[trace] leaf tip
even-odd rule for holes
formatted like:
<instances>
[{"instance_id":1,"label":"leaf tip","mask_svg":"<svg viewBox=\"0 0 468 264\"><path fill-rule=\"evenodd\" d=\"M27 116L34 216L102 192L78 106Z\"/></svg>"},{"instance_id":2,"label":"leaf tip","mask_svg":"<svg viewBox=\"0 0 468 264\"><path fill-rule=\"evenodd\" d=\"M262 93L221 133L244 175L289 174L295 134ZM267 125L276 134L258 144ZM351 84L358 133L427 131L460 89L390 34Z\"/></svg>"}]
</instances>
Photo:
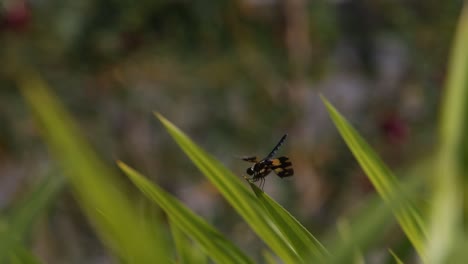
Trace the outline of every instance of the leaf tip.
<instances>
[{"instance_id":1,"label":"leaf tip","mask_svg":"<svg viewBox=\"0 0 468 264\"><path fill-rule=\"evenodd\" d=\"M119 168L123 171L125 172L129 170L130 168L127 164L120 160L116 160L116 163Z\"/></svg>"},{"instance_id":2,"label":"leaf tip","mask_svg":"<svg viewBox=\"0 0 468 264\"><path fill-rule=\"evenodd\" d=\"M158 112L154 111L153 113L158 120L159 118L159 121L167 128L175 126L161 114Z\"/></svg>"},{"instance_id":3,"label":"leaf tip","mask_svg":"<svg viewBox=\"0 0 468 264\"><path fill-rule=\"evenodd\" d=\"M120 160L116 160L116 164L120 167L122 167L124 164L124 162Z\"/></svg>"},{"instance_id":4,"label":"leaf tip","mask_svg":"<svg viewBox=\"0 0 468 264\"><path fill-rule=\"evenodd\" d=\"M322 101L327 101L327 100L323 94L321 93L319 93L319 97L320 97Z\"/></svg>"},{"instance_id":5,"label":"leaf tip","mask_svg":"<svg viewBox=\"0 0 468 264\"><path fill-rule=\"evenodd\" d=\"M160 120L160 121L164 123L164 122L168 120L163 116L163 115L156 111L153 112L153 113L156 118Z\"/></svg>"},{"instance_id":6,"label":"leaf tip","mask_svg":"<svg viewBox=\"0 0 468 264\"><path fill-rule=\"evenodd\" d=\"M320 98L327 108L328 108L332 105L330 103L325 96L321 93L319 95Z\"/></svg>"}]
</instances>

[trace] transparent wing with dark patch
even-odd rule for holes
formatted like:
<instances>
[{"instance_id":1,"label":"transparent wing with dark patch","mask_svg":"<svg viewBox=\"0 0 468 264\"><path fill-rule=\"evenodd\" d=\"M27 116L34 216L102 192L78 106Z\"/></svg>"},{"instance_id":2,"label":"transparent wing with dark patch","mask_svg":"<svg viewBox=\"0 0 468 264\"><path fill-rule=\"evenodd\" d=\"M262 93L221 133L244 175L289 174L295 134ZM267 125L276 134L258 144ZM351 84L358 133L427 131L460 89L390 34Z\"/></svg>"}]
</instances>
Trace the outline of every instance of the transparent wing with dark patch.
<instances>
[{"instance_id":1,"label":"transparent wing with dark patch","mask_svg":"<svg viewBox=\"0 0 468 264\"><path fill-rule=\"evenodd\" d=\"M281 178L293 176L294 172L293 167L292 169L292 164L288 157L285 156L277 158L268 160L270 161L270 168Z\"/></svg>"}]
</instances>

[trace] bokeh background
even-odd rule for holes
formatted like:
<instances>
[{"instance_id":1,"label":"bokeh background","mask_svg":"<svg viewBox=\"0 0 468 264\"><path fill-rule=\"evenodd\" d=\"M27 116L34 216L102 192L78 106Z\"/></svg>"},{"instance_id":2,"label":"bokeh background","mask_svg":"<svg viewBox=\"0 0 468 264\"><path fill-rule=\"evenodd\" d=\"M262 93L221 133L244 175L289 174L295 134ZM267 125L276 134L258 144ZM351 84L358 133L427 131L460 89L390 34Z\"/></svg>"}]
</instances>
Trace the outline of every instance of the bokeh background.
<instances>
[{"instance_id":1,"label":"bokeh background","mask_svg":"<svg viewBox=\"0 0 468 264\"><path fill-rule=\"evenodd\" d=\"M454 29L463 1L284 0L190 1L178 0L102 1L2 0L0 8L0 181L0 211L7 212L37 182L55 166L16 84L14 74L15 68L27 65L37 70L59 96L99 154L112 166L116 159L123 160L152 178L217 227L250 255L257 256L263 245L179 149L152 114L156 110L176 124L205 149L241 177L249 165L238 158L245 155L266 155L285 132L289 134L288 140L278 154L290 156L295 170L295 177L283 179L270 175L264 189L301 221L314 235L325 236L329 230L336 229L341 217L351 212L374 190L335 130L318 95L324 94L367 139L391 168L398 171L434 147L438 109ZM65 189L35 227L30 241L36 254L49 263L113 263L112 258L99 241L69 191ZM377 263L384 263L388 254L385 248L395 244L410 260L414 254L400 232L383 233L385 244L377 245L366 258ZM137 193L129 183L129 191Z\"/></svg>"}]
</instances>

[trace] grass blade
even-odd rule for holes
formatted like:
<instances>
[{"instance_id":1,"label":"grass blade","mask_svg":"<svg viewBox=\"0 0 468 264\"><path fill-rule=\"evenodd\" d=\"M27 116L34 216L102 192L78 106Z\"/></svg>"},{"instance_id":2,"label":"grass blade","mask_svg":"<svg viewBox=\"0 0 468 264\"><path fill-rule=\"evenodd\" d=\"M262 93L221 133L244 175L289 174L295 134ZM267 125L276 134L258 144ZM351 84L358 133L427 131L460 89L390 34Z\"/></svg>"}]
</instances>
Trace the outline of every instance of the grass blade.
<instances>
[{"instance_id":1,"label":"grass blade","mask_svg":"<svg viewBox=\"0 0 468 264\"><path fill-rule=\"evenodd\" d=\"M272 219L281 231L294 247L300 256L304 259L315 259L319 261L323 259L328 253L324 246L296 219L292 215L265 193L261 190L253 183L249 183L260 203L270 215Z\"/></svg>"},{"instance_id":2,"label":"grass blade","mask_svg":"<svg viewBox=\"0 0 468 264\"><path fill-rule=\"evenodd\" d=\"M177 225L173 223L173 219L169 218L172 236L174 241L176 252L176 263L181 264L188 264L192 263L197 264L209 263L209 258L205 252L200 246L199 244L191 240Z\"/></svg>"},{"instance_id":3,"label":"grass blade","mask_svg":"<svg viewBox=\"0 0 468 264\"><path fill-rule=\"evenodd\" d=\"M367 252L370 248L383 239L382 234L392 230L395 226L395 219L392 215L391 207L386 204L377 193L373 193L364 201L360 204L355 213L345 219L347 225L345 233L348 239L344 238L340 228L327 235L328 239L327 247L332 253L326 263L347 263L356 256L356 251ZM398 173L404 175L403 180L403 184L407 193L412 194L411 199L417 201L417 204L423 204L427 199L427 197L421 197L421 189L426 186L426 179L420 175L427 175L431 171L429 165L433 163L433 157L429 157ZM394 203L392 207L400 206L401 203ZM380 235L376 239L376 234Z\"/></svg>"},{"instance_id":4,"label":"grass blade","mask_svg":"<svg viewBox=\"0 0 468 264\"><path fill-rule=\"evenodd\" d=\"M261 239L286 263L296 263L302 261L291 244L278 229L274 224L268 215L258 203L257 199L248 190L242 183L240 179L227 169L223 165L197 146L182 132L170 122L159 114L156 115L166 128L170 134L182 149L203 173L217 188L224 197L245 220Z\"/></svg>"},{"instance_id":5,"label":"grass blade","mask_svg":"<svg viewBox=\"0 0 468 264\"><path fill-rule=\"evenodd\" d=\"M264 258L264 263L269 264L277 264L278 262L276 258L275 260L275 256L269 251L265 250L262 252L263 260Z\"/></svg>"},{"instance_id":6,"label":"grass blade","mask_svg":"<svg viewBox=\"0 0 468 264\"><path fill-rule=\"evenodd\" d=\"M50 175L41 182L30 194L26 196L20 204L16 206L14 210L6 217L2 219L3 231L0 231L0 263L3 263L9 256L11 252L23 242L31 226L37 218L55 198L64 185L64 178L59 175Z\"/></svg>"},{"instance_id":7,"label":"grass blade","mask_svg":"<svg viewBox=\"0 0 468 264\"><path fill-rule=\"evenodd\" d=\"M240 250L200 217L192 212L176 199L160 188L149 181L136 171L122 162L118 162L118 165L136 186L152 201L159 205L169 216L172 221L171 223L175 225L193 238L203 247L206 253L217 263L253 263L250 259L243 254Z\"/></svg>"},{"instance_id":8,"label":"grass blade","mask_svg":"<svg viewBox=\"0 0 468 264\"><path fill-rule=\"evenodd\" d=\"M440 129L440 139L437 168L433 183L434 195L432 199L431 219L428 242L426 251L432 263L448 263L446 259L455 246L457 234L464 231L463 224L467 225L468 207L468 196L466 186L467 165L468 155L467 141L468 119L468 52L466 48L468 44L468 4L463 8L455 36L455 40L451 55L445 89L445 96L442 106Z\"/></svg>"},{"instance_id":9,"label":"grass blade","mask_svg":"<svg viewBox=\"0 0 468 264\"><path fill-rule=\"evenodd\" d=\"M40 77L30 72L29 75L21 77L18 81L27 102L35 115L36 119L41 125L43 136L55 156L61 164L73 188L75 195L86 214L106 245L125 263L160 263L169 261L165 242L162 237L162 232L157 230L161 225L140 217L129 198L125 194L124 188L116 178L116 174L103 164L84 139L64 108L49 90Z\"/></svg>"},{"instance_id":10,"label":"grass blade","mask_svg":"<svg viewBox=\"0 0 468 264\"><path fill-rule=\"evenodd\" d=\"M192 257L191 255L192 251L191 250L192 246L191 243L188 238L182 231L174 222L174 220L169 217L170 221L170 227L176 250L176 255L177 263L180 264L184 264L197 263L199 262L191 261Z\"/></svg>"},{"instance_id":11,"label":"grass blade","mask_svg":"<svg viewBox=\"0 0 468 264\"><path fill-rule=\"evenodd\" d=\"M404 263L390 248L389 251L390 253L394 259L396 264L404 264Z\"/></svg>"},{"instance_id":12,"label":"grass blade","mask_svg":"<svg viewBox=\"0 0 468 264\"><path fill-rule=\"evenodd\" d=\"M405 199L405 195L400 184L394 175L365 141L357 132L326 99L322 98L332 119L346 143L376 189L379 194L392 210L396 217L401 227L423 260L425 259L423 248L426 237L425 226L420 215L409 199Z\"/></svg>"}]
</instances>

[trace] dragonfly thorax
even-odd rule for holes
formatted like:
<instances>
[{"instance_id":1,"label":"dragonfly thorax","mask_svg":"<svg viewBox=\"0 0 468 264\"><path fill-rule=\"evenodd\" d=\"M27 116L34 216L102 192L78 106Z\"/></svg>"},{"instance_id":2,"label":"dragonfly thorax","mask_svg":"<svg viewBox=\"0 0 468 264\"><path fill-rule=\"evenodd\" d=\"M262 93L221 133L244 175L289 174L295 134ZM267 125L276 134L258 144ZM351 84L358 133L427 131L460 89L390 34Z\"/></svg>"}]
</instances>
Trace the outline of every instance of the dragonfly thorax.
<instances>
[{"instance_id":1,"label":"dragonfly thorax","mask_svg":"<svg viewBox=\"0 0 468 264\"><path fill-rule=\"evenodd\" d=\"M246 172L251 176L266 176L270 170L266 161L264 160L262 161L261 161L248 168Z\"/></svg>"}]
</instances>

